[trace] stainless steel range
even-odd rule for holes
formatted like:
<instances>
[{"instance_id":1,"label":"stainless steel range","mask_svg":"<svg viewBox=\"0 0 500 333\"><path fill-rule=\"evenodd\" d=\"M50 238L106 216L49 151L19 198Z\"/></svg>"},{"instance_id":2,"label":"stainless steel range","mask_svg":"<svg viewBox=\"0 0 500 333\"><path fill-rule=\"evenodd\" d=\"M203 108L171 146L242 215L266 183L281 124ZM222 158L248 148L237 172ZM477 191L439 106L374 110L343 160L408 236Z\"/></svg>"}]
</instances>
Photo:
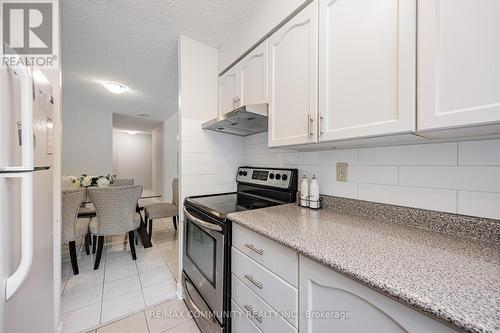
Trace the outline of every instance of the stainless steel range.
<instances>
[{"instance_id":1,"label":"stainless steel range","mask_svg":"<svg viewBox=\"0 0 500 333\"><path fill-rule=\"evenodd\" d=\"M261 168L251 167L239 167L237 174L237 192L191 197L185 199L184 206L184 227L183 270L182 280L185 296L185 302L189 309L196 313L195 320L203 333L230 333L230 274L231 222L226 219L226 215L233 212L268 207L293 202L296 198L298 174L296 169Z\"/></svg>"}]
</instances>

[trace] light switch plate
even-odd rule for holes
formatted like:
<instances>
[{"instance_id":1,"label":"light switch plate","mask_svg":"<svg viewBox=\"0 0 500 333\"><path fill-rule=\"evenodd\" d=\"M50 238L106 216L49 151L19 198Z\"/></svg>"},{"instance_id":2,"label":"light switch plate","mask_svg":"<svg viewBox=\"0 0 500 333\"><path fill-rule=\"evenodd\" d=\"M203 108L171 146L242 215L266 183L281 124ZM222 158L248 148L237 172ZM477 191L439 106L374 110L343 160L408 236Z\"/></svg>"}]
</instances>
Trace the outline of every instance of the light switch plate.
<instances>
[{"instance_id":1,"label":"light switch plate","mask_svg":"<svg viewBox=\"0 0 500 333\"><path fill-rule=\"evenodd\" d=\"M342 162L340 162L336 164L337 172L336 177L338 182L339 181L347 182L348 176L348 163Z\"/></svg>"}]
</instances>

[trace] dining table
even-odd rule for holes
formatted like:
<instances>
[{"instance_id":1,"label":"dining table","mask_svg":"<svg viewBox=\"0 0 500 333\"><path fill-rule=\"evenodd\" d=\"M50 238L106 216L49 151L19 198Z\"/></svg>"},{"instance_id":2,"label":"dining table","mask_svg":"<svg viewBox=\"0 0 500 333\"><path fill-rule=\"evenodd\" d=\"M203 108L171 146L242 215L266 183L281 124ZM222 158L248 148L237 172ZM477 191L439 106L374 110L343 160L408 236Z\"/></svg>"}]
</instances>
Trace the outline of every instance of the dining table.
<instances>
[{"instance_id":1,"label":"dining table","mask_svg":"<svg viewBox=\"0 0 500 333\"><path fill-rule=\"evenodd\" d=\"M141 213L144 209L145 204L140 204L140 201L151 201L158 202L158 199L162 197L161 195L147 193L142 195L138 202L136 206L136 212L139 213L141 222L139 227L136 231L140 238L144 248L152 247L152 243L148 234L146 224ZM92 203L87 195L84 204L85 206L80 209L78 216L80 218L91 218L96 217L96 211L92 208L86 207L87 204L92 204Z\"/></svg>"}]
</instances>

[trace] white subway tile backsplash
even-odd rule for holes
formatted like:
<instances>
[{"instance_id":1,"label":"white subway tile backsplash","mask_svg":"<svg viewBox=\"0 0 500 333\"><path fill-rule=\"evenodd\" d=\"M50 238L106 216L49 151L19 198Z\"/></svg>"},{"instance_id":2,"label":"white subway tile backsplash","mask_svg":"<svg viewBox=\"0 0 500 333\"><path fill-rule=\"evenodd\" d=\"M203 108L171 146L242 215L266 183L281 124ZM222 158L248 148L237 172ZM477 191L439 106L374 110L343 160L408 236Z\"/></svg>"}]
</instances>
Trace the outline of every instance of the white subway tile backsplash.
<instances>
[{"instance_id":1,"label":"white subway tile backsplash","mask_svg":"<svg viewBox=\"0 0 500 333\"><path fill-rule=\"evenodd\" d=\"M206 163L214 164L218 164L222 163L234 165L234 164L238 165L241 160L240 154L205 153L183 152L182 157L183 163L196 164L208 164Z\"/></svg>"},{"instance_id":2,"label":"white subway tile backsplash","mask_svg":"<svg viewBox=\"0 0 500 333\"><path fill-rule=\"evenodd\" d=\"M354 149L347 149L343 150L334 150L322 151L304 152L304 163L309 164L318 164L335 165L339 162L345 162L351 164L358 164L358 151Z\"/></svg>"},{"instance_id":3,"label":"white subway tile backsplash","mask_svg":"<svg viewBox=\"0 0 500 333\"><path fill-rule=\"evenodd\" d=\"M318 179L321 193L330 195L433 210L500 219L500 140L412 145L385 147L302 152L283 148L271 149L267 148L267 132L243 138L208 132L201 130L201 121L183 121L182 140L182 157L183 191L185 196L236 191L235 175L238 165L295 168L299 169L299 178L304 172L310 179L314 173ZM336 182L336 165L339 161L349 163L348 182Z\"/></svg>"},{"instance_id":4,"label":"white subway tile backsplash","mask_svg":"<svg viewBox=\"0 0 500 333\"><path fill-rule=\"evenodd\" d=\"M422 187L465 190L476 191L500 192L500 167L486 166L456 166L452 167L438 166L401 166L399 173L399 184L404 185Z\"/></svg>"},{"instance_id":5,"label":"white subway tile backsplash","mask_svg":"<svg viewBox=\"0 0 500 333\"><path fill-rule=\"evenodd\" d=\"M458 144L458 163L461 165L500 165L500 139L496 140L487 140L479 141L459 142Z\"/></svg>"},{"instance_id":6,"label":"white subway tile backsplash","mask_svg":"<svg viewBox=\"0 0 500 333\"><path fill-rule=\"evenodd\" d=\"M300 177L304 172L309 178L314 174L318 177L321 193L331 195L448 212L456 212L478 216L499 218L498 209L495 200L499 203L500 189L500 140L479 141L471 142L427 144L354 149L301 152L283 149L267 149L267 135L261 134L244 138L242 146L242 160L245 165L298 168ZM347 162L349 165L348 182L336 182L336 162ZM486 191L491 193L477 192Z\"/></svg>"},{"instance_id":7,"label":"white subway tile backsplash","mask_svg":"<svg viewBox=\"0 0 500 333\"><path fill-rule=\"evenodd\" d=\"M234 179L238 165L230 165L222 163L218 164L204 164L182 163L182 174L185 175L232 175L232 179Z\"/></svg>"},{"instance_id":8,"label":"white subway tile backsplash","mask_svg":"<svg viewBox=\"0 0 500 333\"><path fill-rule=\"evenodd\" d=\"M439 144L427 144L385 147L369 148L359 149L359 164L362 165L457 165L457 143L441 143Z\"/></svg>"},{"instance_id":9,"label":"white subway tile backsplash","mask_svg":"<svg viewBox=\"0 0 500 333\"><path fill-rule=\"evenodd\" d=\"M221 193L227 193L236 191L236 184L234 181L233 183L227 184L208 185L190 186L183 186L184 197L194 196L201 195L205 195Z\"/></svg>"},{"instance_id":10,"label":"white subway tile backsplash","mask_svg":"<svg viewBox=\"0 0 500 333\"><path fill-rule=\"evenodd\" d=\"M320 192L323 194L342 197L354 199L358 199L358 184L354 183L343 182L331 181L322 181L320 185Z\"/></svg>"},{"instance_id":11,"label":"white subway tile backsplash","mask_svg":"<svg viewBox=\"0 0 500 333\"><path fill-rule=\"evenodd\" d=\"M433 210L446 212L457 213L457 208L456 191L450 190L397 186L366 184L359 184L359 199L364 200L397 205Z\"/></svg>"},{"instance_id":12,"label":"white subway tile backsplash","mask_svg":"<svg viewBox=\"0 0 500 333\"><path fill-rule=\"evenodd\" d=\"M348 167L348 181L351 182L361 183L382 184L394 185L398 184L398 166L358 166L354 165ZM334 174L336 171L334 168Z\"/></svg>"},{"instance_id":13,"label":"white subway tile backsplash","mask_svg":"<svg viewBox=\"0 0 500 333\"><path fill-rule=\"evenodd\" d=\"M465 191L458 191L458 213L460 214L490 218L496 219L500 219L500 193L473 192Z\"/></svg>"}]
</instances>

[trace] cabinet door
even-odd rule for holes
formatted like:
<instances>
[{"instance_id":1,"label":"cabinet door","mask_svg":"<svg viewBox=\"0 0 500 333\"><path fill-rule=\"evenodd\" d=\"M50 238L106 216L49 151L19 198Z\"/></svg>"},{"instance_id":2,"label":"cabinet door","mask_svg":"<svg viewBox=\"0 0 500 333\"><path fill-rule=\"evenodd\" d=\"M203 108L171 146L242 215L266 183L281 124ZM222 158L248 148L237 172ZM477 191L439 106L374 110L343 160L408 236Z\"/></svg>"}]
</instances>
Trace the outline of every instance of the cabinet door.
<instances>
[{"instance_id":1,"label":"cabinet door","mask_svg":"<svg viewBox=\"0 0 500 333\"><path fill-rule=\"evenodd\" d=\"M239 90L240 104L243 105L263 103L269 102L267 97L268 93L267 84L268 86L268 79L267 75L268 71L267 40L266 40L239 62L238 68Z\"/></svg>"},{"instance_id":2,"label":"cabinet door","mask_svg":"<svg viewBox=\"0 0 500 333\"><path fill-rule=\"evenodd\" d=\"M333 271L328 268L300 255L299 290L299 312L301 316L299 320L299 332L304 333L356 333L360 332L383 333L418 333L422 332L445 333L456 333L458 332L418 312Z\"/></svg>"},{"instance_id":3,"label":"cabinet door","mask_svg":"<svg viewBox=\"0 0 500 333\"><path fill-rule=\"evenodd\" d=\"M493 123L500 121L500 0L480 0L476 1L466 0L420 0L418 8L418 33L419 37L418 68L418 129L424 131Z\"/></svg>"},{"instance_id":4,"label":"cabinet door","mask_svg":"<svg viewBox=\"0 0 500 333\"><path fill-rule=\"evenodd\" d=\"M269 38L269 146L273 147L316 142L317 96L317 20L318 2L314 1L283 26Z\"/></svg>"},{"instance_id":5,"label":"cabinet door","mask_svg":"<svg viewBox=\"0 0 500 333\"><path fill-rule=\"evenodd\" d=\"M319 37L319 96L320 124L320 141L326 141L415 132L416 128L416 59L416 0L320 0Z\"/></svg>"},{"instance_id":6,"label":"cabinet door","mask_svg":"<svg viewBox=\"0 0 500 333\"><path fill-rule=\"evenodd\" d=\"M239 106L238 102L237 87L238 82L237 77L237 70L236 65L220 77L218 81L218 114L221 115L225 113L233 110Z\"/></svg>"}]
</instances>

